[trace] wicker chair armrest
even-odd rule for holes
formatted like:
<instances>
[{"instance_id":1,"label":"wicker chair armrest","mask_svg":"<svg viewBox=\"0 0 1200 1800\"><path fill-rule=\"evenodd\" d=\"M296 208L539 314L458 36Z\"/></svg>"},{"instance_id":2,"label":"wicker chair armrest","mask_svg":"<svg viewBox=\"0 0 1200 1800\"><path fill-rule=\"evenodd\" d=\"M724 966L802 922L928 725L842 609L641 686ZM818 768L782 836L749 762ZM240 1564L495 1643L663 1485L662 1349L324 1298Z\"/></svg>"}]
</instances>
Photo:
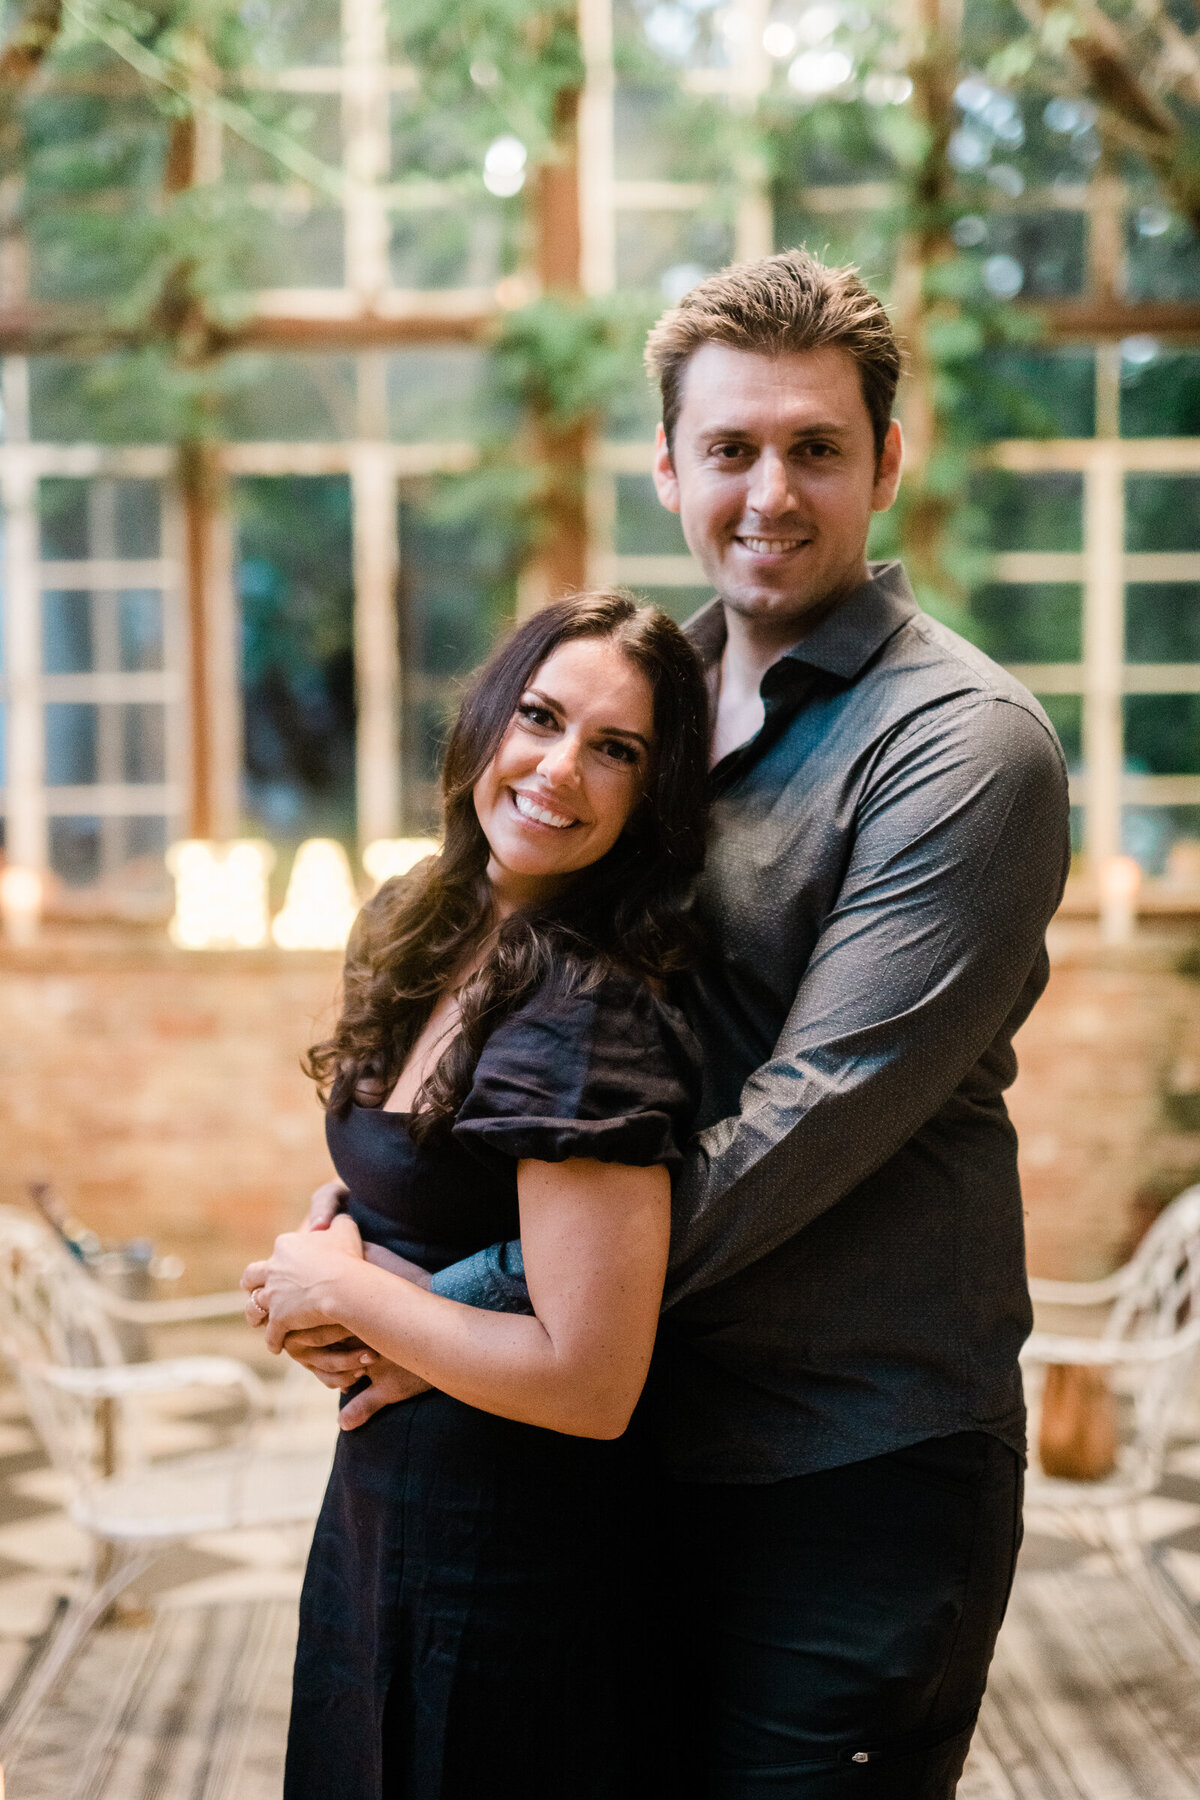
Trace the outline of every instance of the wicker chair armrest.
<instances>
[{"instance_id":1,"label":"wicker chair armrest","mask_svg":"<svg viewBox=\"0 0 1200 1800\"><path fill-rule=\"evenodd\" d=\"M1036 1303L1088 1307L1110 1304L1122 1295L1128 1286L1133 1270L1132 1264L1127 1264L1110 1275L1093 1282L1061 1281L1032 1277L1028 1281L1029 1294Z\"/></svg>"},{"instance_id":2,"label":"wicker chair armrest","mask_svg":"<svg viewBox=\"0 0 1200 1800\"><path fill-rule=\"evenodd\" d=\"M124 1322L153 1326L241 1316L246 1303L246 1294L240 1290L162 1300L136 1300L123 1297L105 1288L99 1281L94 1286L97 1301L109 1315Z\"/></svg>"},{"instance_id":3,"label":"wicker chair armrest","mask_svg":"<svg viewBox=\"0 0 1200 1800\"><path fill-rule=\"evenodd\" d=\"M1020 1362L1039 1366L1067 1364L1101 1366L1159 1363L1187 1353L1200 1346L1200 1318L1167 1337L1158 1339L1122 1340L1074 1337L1047 1333L1033 1333L1021 1351Z\"/></svg>"},{"instance_id":4,"label":"wicker chair armrest","mask_svg":"<svg viewBox=\"0 0 1200 1800\"><path fill-rule=\"evenodd\" d=\"M58 1365L43 1365L38 1372L40 1378L62 1391L90 1399L129 1398L172 1392L194 1386L240 1388L254 1413L269 1411L270 1399L265 1385L249 1366L226 1356L188 1356L147 1362L98 1368L77 1368Z\"/></svg>"}]
</instances>

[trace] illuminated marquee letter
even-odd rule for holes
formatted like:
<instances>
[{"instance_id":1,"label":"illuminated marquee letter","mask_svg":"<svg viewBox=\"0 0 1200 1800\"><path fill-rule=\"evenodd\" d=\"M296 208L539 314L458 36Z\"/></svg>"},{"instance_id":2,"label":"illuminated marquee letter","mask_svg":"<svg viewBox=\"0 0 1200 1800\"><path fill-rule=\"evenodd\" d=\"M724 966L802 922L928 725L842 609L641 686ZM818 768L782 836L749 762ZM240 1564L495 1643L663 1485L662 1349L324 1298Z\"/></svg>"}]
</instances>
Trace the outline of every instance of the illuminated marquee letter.
<instances>
[{"instance_id":1,"label":"illuminated marquee letter","mask_svg":"<svg viewBox=\"0 0 1200 1800\"><path fill-rule=\"evenodd\" d=\"M284 906L272 925L272 934L276 943L284 949L343 949L359 905L345 851L339 843L330 839L309 839L299 847L289 880Z\"/></svg>"},{"instance_id":2,"label":"illuminated marquee letter","mask_svg":"<svg viewBox=\"0 0 1200 1800\"><path fill-rule=\"evenodd\" d=\"M408 873L417 863L438 852L440 848L438 841L432 838L378 839L367 846L362 855L363 865L376 890L388 879Z\"/></svg>"},{"instance_id":3,"label":"illuminated marquee letter","mask_svg":"<svg viewBox=\"0 0 1200 1800\"><path fill-rule=\"evenodd\" d=\"M269 930L267 880L275 855L268 845L251 839L222 843L203 840L187 840L174 844L167 853L167 866L176 883L176 908L168 930L173 942L188 949L253 948L268 942Z\"/></svg>"}]
</instances>

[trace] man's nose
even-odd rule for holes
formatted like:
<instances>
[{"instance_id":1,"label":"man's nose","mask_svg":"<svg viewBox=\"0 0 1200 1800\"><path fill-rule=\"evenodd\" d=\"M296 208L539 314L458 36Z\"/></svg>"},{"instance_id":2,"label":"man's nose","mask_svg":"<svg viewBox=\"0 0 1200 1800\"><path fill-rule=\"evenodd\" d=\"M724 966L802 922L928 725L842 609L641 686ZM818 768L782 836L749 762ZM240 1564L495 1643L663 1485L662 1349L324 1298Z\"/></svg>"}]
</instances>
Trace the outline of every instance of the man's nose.
<instances>
[{"instance_id":1,"label":"man's nose","mask_svg":"<svg viewBox=\"0 0 1200 1800\"><path fill-rule=\"evenodd\" d=\"M757 459L748 495L750 507L763 518L778 517L793 509L795 502L788 466L782 458L773 452L766 452Z\"/></svg>"}]
</instances>

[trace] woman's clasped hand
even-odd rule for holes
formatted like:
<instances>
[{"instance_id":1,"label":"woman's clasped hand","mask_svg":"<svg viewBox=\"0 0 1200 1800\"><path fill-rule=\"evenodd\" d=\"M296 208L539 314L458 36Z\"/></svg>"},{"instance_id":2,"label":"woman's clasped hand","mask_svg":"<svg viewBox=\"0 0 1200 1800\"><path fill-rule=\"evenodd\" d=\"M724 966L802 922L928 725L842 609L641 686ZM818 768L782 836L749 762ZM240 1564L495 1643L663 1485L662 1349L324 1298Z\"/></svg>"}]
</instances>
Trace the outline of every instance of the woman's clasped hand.
<instances>
[{"instance_id":1,"label":"woman's clasped hand","mask_svg":"<svg viewBox=\"0 0 1200 1800\"><path fill-rule=\"evenodd\" d=\"M248 1265L240 1283L251 1295L249 1307L264 1315L266 1344L273 1353L283 1350L289 1333L325 1327L335 1322L337 1279L354 1264L364 1262L362 1234L346 1212L338 1214L323 1232L295 1231L277 1237L271 1258ZM373 1359L371 1352L358 1352L364 1367Z\"/></svg>"}]
</instances>

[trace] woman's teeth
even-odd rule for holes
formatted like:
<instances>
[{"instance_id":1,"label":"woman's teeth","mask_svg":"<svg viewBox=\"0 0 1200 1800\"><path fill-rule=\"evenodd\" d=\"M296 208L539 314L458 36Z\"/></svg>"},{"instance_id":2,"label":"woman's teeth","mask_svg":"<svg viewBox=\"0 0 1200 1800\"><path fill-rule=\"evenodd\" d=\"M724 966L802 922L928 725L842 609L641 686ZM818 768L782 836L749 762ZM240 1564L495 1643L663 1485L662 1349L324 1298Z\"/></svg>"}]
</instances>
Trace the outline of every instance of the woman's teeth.
<instances>
[{"instance_id":1,"label":"woman's teeth","mask_svg":"<svg viewBox=\"0 0 1200 1800\"><path fill-rule=\"evenodd\" d=\"M565 828L577 822L572 818L557 814L514 789L513 796L515 807L521 815L533 821L559 829Z\"/></svg>"}]
</instances>

